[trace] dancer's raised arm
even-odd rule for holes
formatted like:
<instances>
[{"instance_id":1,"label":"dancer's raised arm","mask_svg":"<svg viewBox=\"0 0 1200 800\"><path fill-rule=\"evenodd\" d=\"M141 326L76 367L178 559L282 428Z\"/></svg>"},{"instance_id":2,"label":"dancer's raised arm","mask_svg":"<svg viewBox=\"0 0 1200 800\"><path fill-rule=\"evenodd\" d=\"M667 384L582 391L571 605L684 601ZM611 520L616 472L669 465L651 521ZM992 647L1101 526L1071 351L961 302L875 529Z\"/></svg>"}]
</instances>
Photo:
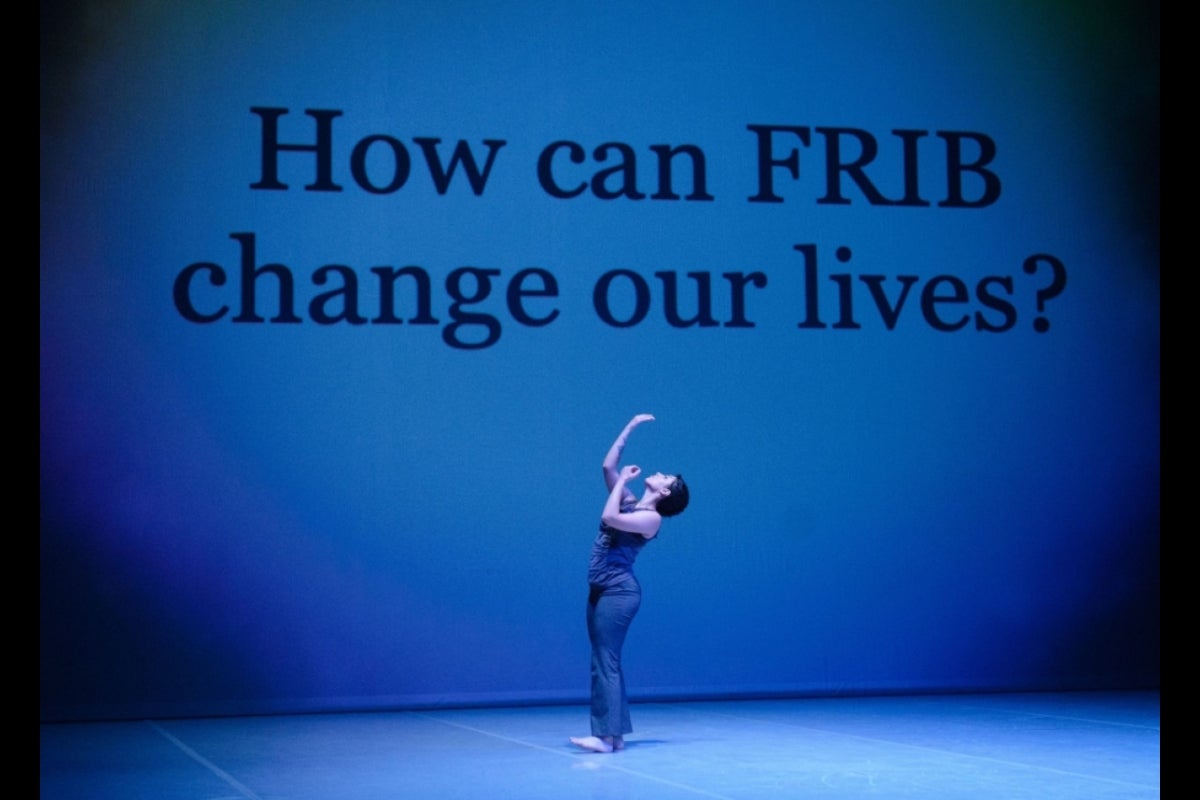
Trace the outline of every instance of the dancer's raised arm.
<instances>
[{"instance_id":1,"label":"dancer's raised arm","mask_svg":"<svg viewBox=\"0 0 1200 800\"><path fill-rule=\"evenodd\" d=\"M654 420L654 416L650 414L637 414L625 426L616 438L605 456L602 466L606 487L611 491L616 483L619 476L620 458L629 436L636 427L642 423Z\"/></svg>"}]
</instances>

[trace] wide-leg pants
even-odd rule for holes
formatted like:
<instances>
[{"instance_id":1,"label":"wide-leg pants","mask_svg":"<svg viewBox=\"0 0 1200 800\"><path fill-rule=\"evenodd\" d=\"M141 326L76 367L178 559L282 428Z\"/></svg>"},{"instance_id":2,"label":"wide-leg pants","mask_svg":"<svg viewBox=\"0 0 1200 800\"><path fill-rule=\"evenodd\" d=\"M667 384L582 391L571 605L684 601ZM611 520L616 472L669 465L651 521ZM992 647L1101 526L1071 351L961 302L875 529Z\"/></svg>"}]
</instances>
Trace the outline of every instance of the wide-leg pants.
<instances>
[{"instance_id":1,"label":"wide-leg pants","mask_svg":"<svg viewBox=\"0 0 1200 800\"><path fill-rule=\"evenodd\" d=\"M631 577L616 586L607 588L591 586L587 606L587 627L592 650L591 657L591 732L593 736L619 736L632 732L626 689L621 661L621 654L626 635L641 602L641 589L636 579Z\"/></svg>"}]
</instances>

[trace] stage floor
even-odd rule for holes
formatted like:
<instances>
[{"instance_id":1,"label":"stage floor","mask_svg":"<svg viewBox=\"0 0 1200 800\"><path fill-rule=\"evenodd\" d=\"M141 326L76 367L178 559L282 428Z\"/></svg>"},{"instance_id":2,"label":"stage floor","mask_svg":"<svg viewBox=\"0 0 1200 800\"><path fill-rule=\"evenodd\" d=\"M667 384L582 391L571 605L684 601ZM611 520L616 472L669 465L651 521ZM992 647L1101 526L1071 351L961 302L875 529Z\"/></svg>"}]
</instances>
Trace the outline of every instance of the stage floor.
<instances>
[{"instance_id":1,"label":"stage floor","mask_svg":"<svg viewBox=\"0 0 1200 800\"><path fill-rule=\"evenodd\" d=\"M567 737L588 734L586 706L562 706L42 724L40 735L40 800L400 800L501 800L717 800L890 798L976 800L1141 800L1160 797L1160 717L1158 692L1109 692L829 698L633 704L634 731L622 752L604 755L578 750Z\"/></svg>"}]
</instances>

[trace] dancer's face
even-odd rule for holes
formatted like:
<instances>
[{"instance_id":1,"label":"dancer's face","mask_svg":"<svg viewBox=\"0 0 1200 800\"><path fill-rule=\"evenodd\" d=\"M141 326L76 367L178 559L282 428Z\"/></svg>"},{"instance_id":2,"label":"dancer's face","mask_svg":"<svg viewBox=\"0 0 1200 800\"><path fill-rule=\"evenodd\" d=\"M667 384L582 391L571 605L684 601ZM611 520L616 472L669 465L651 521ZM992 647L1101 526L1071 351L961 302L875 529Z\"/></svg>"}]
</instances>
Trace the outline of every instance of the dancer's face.
<instances>
[{"instance_id":1,"label":"dancer's face","mask_svg":"<svg viewBox=\"0 0 1200 800\"><path fill-rule=\"evenodd\" d=\"M666 490L669 494L669 488L674 482L677 476L657 472L646 477L644 480L646 487L654 491L659 492Z\"/></svg>"}]
</instances>

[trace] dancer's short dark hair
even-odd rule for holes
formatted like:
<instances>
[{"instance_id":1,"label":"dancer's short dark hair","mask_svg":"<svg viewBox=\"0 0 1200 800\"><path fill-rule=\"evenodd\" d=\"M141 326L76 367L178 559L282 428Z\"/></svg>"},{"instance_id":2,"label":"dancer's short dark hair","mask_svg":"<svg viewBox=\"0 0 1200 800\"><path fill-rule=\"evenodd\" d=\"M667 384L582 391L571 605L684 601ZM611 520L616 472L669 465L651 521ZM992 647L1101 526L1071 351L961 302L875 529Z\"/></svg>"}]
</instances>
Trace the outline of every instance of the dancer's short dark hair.
<instances>
[{"instance_id":1,"label":"dancer's short dark hair","mask_svg":"<svg viewBox=\"0 0 1200 800\"><path fill-rule=\"evenodd\" d=\"M655 507L659 514L664 517L671 517L679 514L687 507L689 500L689 491L682 475L678 475L668 488L670 493L659 499Z\"/></svg>"}]
</instances>

